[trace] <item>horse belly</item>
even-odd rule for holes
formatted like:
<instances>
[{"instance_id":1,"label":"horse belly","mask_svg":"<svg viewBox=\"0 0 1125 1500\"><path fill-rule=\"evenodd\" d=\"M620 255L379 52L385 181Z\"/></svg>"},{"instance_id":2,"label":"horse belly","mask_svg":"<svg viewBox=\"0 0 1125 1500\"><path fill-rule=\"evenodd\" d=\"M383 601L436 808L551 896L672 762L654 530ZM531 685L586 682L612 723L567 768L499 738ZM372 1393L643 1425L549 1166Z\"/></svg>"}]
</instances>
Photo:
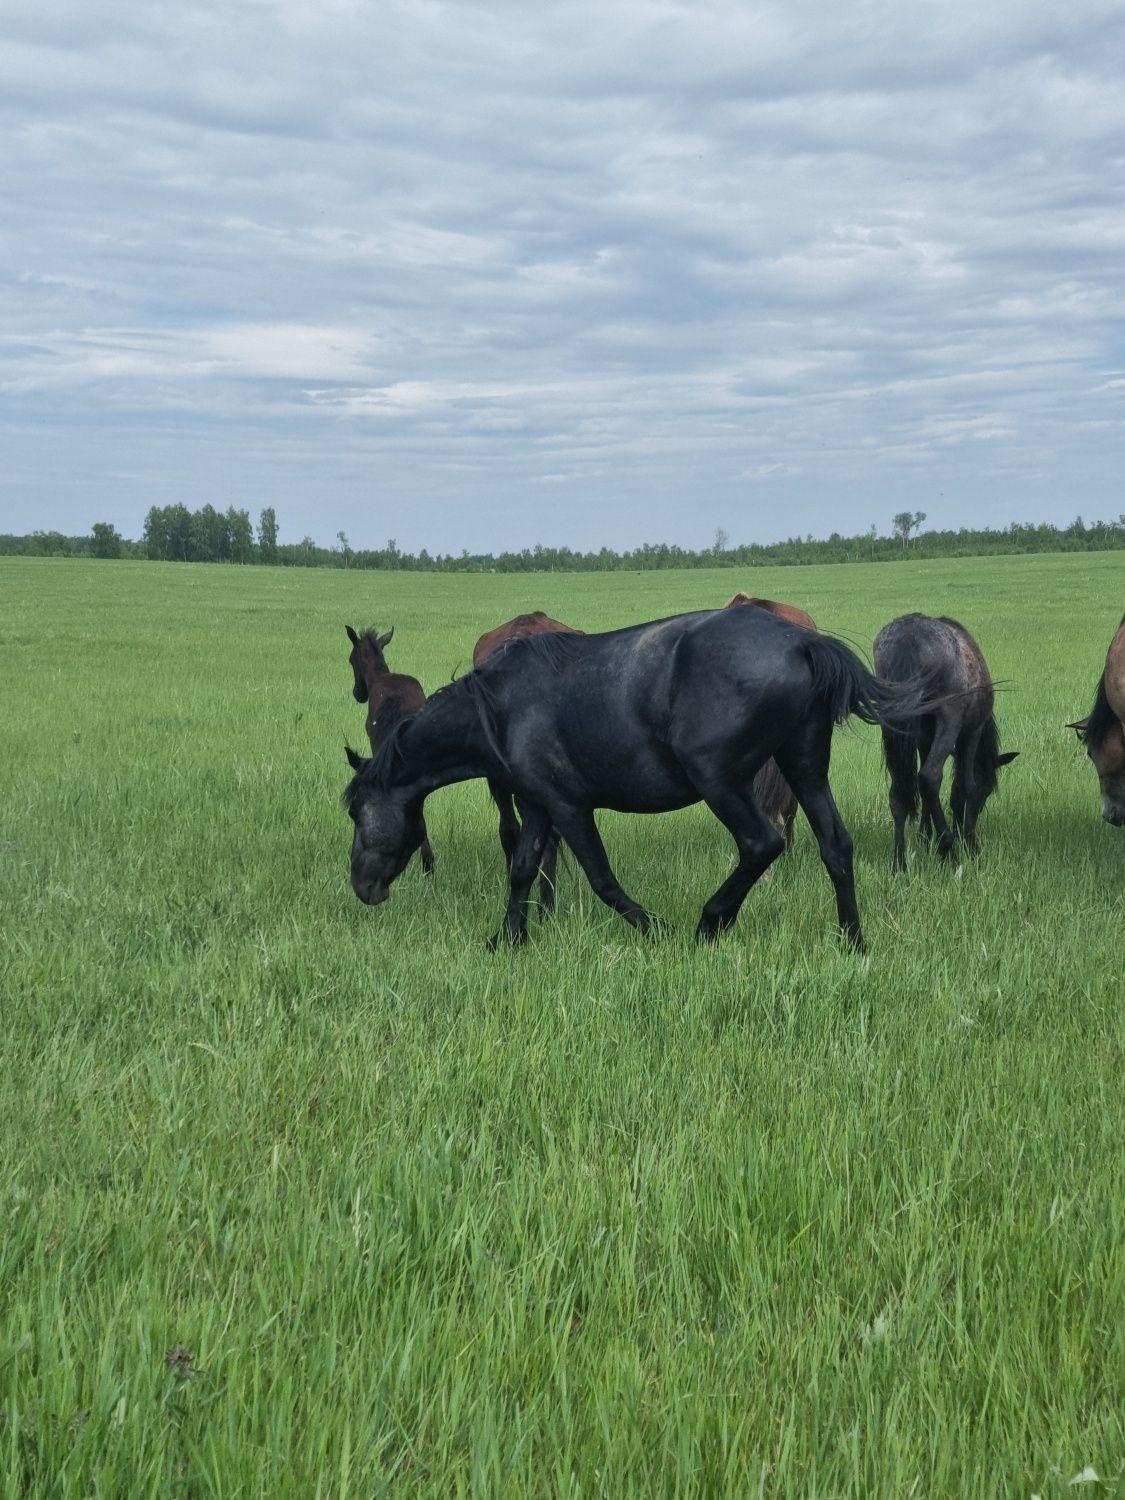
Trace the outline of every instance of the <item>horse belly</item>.
<instances>
[{"instance_id":1,"label":"horse belly","mask_svg":"<svg viewBox=\"0 0 1125 1500\"><path fill-rule=\"evenodd\" d=\"M677 776L658 774L656 767L646 768L634 763L627 777L608 780L593 791L592 805L616 811L642 813L658 813L678 810L700 800L699 792L681 774Z\"/></svg>"},{"instance_id":2,"label":"horse belly","mask_svg":"<svg viewBox=\"0 0 1125 1500\"><path fill-rule=\"evenodd\" d=\"M699 800L699 795L669 747L656 743L623 743L611 734L592 747L587 740L580 754L573 745L566 745L566 768L557 774L557 788L589 806L624 812L652 813L676 810Z\"/></svg>"}]
</instances>

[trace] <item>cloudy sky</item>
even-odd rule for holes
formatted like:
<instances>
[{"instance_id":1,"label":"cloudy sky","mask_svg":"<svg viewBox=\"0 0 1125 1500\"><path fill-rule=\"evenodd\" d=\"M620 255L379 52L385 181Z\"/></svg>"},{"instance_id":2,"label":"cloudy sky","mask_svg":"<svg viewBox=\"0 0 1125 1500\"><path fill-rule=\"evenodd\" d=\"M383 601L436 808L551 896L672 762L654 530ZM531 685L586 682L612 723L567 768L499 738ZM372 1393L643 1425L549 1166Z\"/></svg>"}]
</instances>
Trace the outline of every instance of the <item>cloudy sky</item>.
<instances>
[{"instance_id":1,"label":"cloudy sky","mask_svg":"<svg viewBox=\"0 0 1125 1500\"><path fill-rule=\"evenodd\" d=\"M1118 0L811 3L499 0L185 0L173 7L105 0L6 0L0 13L0 530L85 532L99 518L137 536L151 503L276 506L283 541L302 537L450 551L548 544L628 546L647 539L706 546L720 526L736 541L865 529L907 506L946 526L1125 512L1125 12Z\"/></svg>"}]
</instances>

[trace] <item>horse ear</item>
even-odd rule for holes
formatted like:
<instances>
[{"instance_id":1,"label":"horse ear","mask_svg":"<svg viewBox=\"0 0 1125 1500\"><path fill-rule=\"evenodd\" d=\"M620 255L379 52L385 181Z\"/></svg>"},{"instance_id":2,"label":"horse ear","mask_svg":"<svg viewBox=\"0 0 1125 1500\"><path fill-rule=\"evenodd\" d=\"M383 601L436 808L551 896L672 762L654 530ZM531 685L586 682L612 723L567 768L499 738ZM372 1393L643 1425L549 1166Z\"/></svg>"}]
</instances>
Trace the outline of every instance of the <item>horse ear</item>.
<instances>
[{"instance_id":1,"label":"horse ear","mask_svg":"<svg viewBox=\"0 0 1125 1500\"><path fill-rule=\"evenodd\" d=\"M1067 723L1066 727L1073 729L1080 740L1084 739L1089 722L1089 716L1081 721L1071 722Z\"/></svg>"},{"instance_id":2,"label":"horse ear","mask_svg":"<svg viewBox=\"0 0 1125 1500\"><path fill-rule=\"evenodd\" d=\"M359 641L358 635L350 625L346 625L345 628L347 635L353 645L358 645Z\"/></svg>"},{"instance_id":3,"label":"horse ear","mask_svg":"<svg viewBox=\"0 0 1125 1500\"><path fill-rule=\"evenodd\" d=\"M369 763L369 760L359 754L346 744L345 749L347 760L354 771L359 772Z\"/></svg>"},{"instance_id":4,"label":"horse ear","mask_svg":"<svg viewBox=\"0 0 1125 1500\"><path fill-rule=\"evenodd\" d=\"M996 763L997 767L1003 766L1009 764L1017 758L1020 752L1016 751L1003 752L997 756Z\"/></svg>"},{"instance_id":5,"label":"horse ear","mask_svg":"<svg viewBox=\"0 0 1125 1500\"><path fill-rule=\"evenodd\" d=\"M393 625L385 634L377 638L377 645L381 651L390 643L394 633Z\"/></svg>"}]
</instances>

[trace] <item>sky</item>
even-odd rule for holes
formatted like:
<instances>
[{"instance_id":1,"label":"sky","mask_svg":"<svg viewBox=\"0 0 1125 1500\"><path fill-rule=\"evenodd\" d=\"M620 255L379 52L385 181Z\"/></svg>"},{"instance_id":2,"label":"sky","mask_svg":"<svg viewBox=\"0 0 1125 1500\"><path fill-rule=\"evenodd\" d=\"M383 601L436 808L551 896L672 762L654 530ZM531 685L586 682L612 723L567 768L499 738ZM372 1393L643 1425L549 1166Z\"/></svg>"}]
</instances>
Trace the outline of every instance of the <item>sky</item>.
<instances>
[{"instance_id":1,"label":"sky","mask_svg":"<svg viewBox=\"0 0 1125 1500\"><path fill-rule=\"evenodd\" d=\"M138 537L151 504L276 507L282 542L303 538L446 553L553 545L624 548L649 540L708 547L720 527L734 543L889 528L897 510L923 510L931 527L1117 517L1125 505L1125 9L1115 0L826 4L647 0L490 0L184 0L174 8L114 0L4 0L0 39L0 531L87 533L97 519Z\"/></svg>"}]
</instances>

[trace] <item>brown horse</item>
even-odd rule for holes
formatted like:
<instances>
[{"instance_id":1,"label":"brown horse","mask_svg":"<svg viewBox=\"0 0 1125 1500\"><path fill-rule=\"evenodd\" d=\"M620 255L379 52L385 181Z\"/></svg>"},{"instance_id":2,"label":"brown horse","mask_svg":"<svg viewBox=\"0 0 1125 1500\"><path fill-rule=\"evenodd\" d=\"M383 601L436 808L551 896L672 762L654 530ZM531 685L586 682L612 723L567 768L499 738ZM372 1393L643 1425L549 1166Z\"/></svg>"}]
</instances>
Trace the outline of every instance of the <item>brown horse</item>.
<instances>
[{"instance_id":1,"label":"brown horse","mask_svg":"<svg viewBox=\"0 0 1125 1500\"><path fill-rule=\"evenodd\" d=\"M381 636L370 628L359 634L348 624L345 629L352 646L349 661L353 671L353 696L358 703L368 703L366 730L373 755L401 720L415 713L426 701L426 695L419 681L412 676L391 672L382 653L393 636L393 627ZM418 853L424 874L433 873L434 859L428 838L424 838Z\"/></svg>"},{"instance_id":2,"label":"brown horse","mask_svg":"<svg viewBox=\"0 0 1125 1500\"><path fill-rule=\"evenodd\" d=\"M1102 817L1113 826L1125 825L1125 616L1120 625L1110 644L1103 673L1098 685L1092 710L1085 719L1067 725L1076 731L1098 773L1102 800Z\"/></svg>"},{"instance_id":3,"label":"brown horse","mask_svg":"<svg viewBox=\"0 0 1125 1500\"><path fill-rule=\"evenodd\" d=\"M487 632L478 639L473 652L473 667L478 667L497 649L511 640L551 633L562 634L584 634L580 630L553 619L540 610L519 615Z\"/></svg>"},{"instance_id":4,"label":"brown horse","mask_svg":"<svg viewBox=\"0 0 1125 1500\"><path fill-rule=\"evenodd\" d=\"M553 619L540 610L519 615L485 633L478 639L473 652L473 667L478 668L495 652L512 641L547 634L584 634L580 630ZM507 866L510 870L521 827L516 801L511 791L501 783L490 779L488 783L490 792L499 812L499 834ZM556 868L559 837L557 831L552 828L546 842L540 864L540 907L543 912L549 912L554 906Z\"/></svg>"},{"instance_id":5,"label":"brown horse","mask_svg":"<svg viewBox=\"0 0 1125 1500\"><path fill-rule=\"evenodd\" d=\"M786 848L792 846L798 802L773 758L770 758L757 774L753 786L753 795L759 807L784 836ZM744 592L737 592L726 601L725 608L753 605L789 622L814 631L818 628L807 613L796 607L782 602L750 596Z\"/></svg>"},{"instance_id":6,"label":"brown horse","mask_svg":"<svg viewBox=\"0 0 1125 1500\"><path fill-rule=\"evenodd\" d=\"M738 592L728 599L724 607L728 608L751 605L764 609L778 617L811 630L817 630L815 622L806 612L794 606L782 602L751 596L743 592Z\"/></svg>"}]
</instances>

